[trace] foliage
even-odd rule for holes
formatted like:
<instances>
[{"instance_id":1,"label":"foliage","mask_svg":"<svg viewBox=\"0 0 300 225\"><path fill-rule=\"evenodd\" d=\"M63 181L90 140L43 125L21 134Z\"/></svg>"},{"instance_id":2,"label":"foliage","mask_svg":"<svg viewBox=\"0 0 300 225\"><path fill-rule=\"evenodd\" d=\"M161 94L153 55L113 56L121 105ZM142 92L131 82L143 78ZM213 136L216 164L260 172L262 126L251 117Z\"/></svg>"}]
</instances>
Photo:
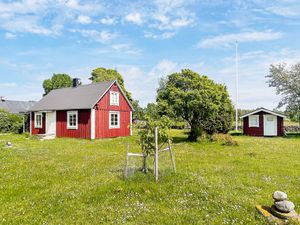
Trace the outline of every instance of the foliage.
<instances>
[{"instance_id":1,"label":"foliage","mask_svg":"<svg viewBox=\"0 0 300 225\"><path fill-rule=\"evenodd\" d=\"M159 119L160 117L158 110L157 104L155 103L148 103L147 106L144 111L145 115L154 119Z\"/></svg>"},{"instance_id":2,"label":"foliage","mask_svg":"<svg viewBox=\"0 0 300 225\"><path fill-rule=\"evenodd\" d=\"M189 141L196 141L203 131L206 131L210 133L217 132L226 132L230 126L228 126L232 121L233 108L226 89L225 85L217 84L206 76L200 75L188 69L184 69L179 73L170 74L166 79L161 80L157 93L157 99L159 111L161 114L165 114L171 117L176 118L180 117L187 121L191 128L189 136ZM209 130L208 123L213 123L213 129Z\"/></svg>"},{"instance_id":3,"label":"foliage","mask_svg":"<svg viewBox=\"0 0 300 225\"><path fill-rule=\"evenodd\" d=\"M132 102L132 106L134 109L133 113L132 117L133 115L133 120L143 120L144 118L144 109L139 105L139 101L137 100L133 100Z\"/></svg>"},{"instance_id":4,"label":"foliage","mask_svg":"<svg viewBox=\"0 0 300 225\"><path fill-rule=\"evenodd\" d=\"M155 120L148 116L146 116L145 119L145 123L141 129L140 127L138 132L140 140L140 144L142 148L143 153L147 155L147 156L155 152L155 128L158 127L158 143L161 143L160 144L165 142L169 139L171 139L169 132L171 125L171 121L168 117L164 116L162 116L160 120Z\"/></svg>"},{"instance_id":5,"label":"foliage","mask_svg":"<svg viewBox=\"0 0 300 225\"><path fill-rule=\"evenodd\" d=\"M126 96L131 103L133 100L130 92L127 91L125 87L124 80L122 76L117 70L113 69L107 69L102 67L94 69L91 73L91 77L89 78L93 83L98 82L108 81L117 80L118 83L126 95Z\"/></svg>"},{"instance_id":6,"label":"foliage","mask_svg":"<svg viewBox=\"0 0 300 225\"><path fill-rule=\"evenodd\" d=\"M268 78L268 83L270 87L276 88L276 93L283 96L277 108L283 107L281 106L286 106L286 110L291 117L292 118L297 117L299 120L300 116L300 63L291 66L290 70L286 64L271 65L269 73L266 77Z\"/></svg>"},{"instance_id":7,"label":"foliage","mask_svg":"<svg viewBox=\"0 0 300 225\"><path fill-rule=\"evenodd\" d=\"M72 85L72 78L67 74L53 74L52 78L44 80L43 84L44 92L44 96L48 94L51 91L55 89L58 89L67 87L71 87Z\"/></svg>"},{"instance_id":8,"label":"foliage","mask_svg":"<svg viewBox=\"0 0 300 225\"><path fill-rule=\"evenodd\" d=\"M222 102L219 107L215 114L205 120L205 118L202 122L203 130L204 131L209 134L220 133L224 133L222 134L228 133L231 129L232 128L234 109L231 101L226 87L224 86L219 86L219 93L221 96L221 102Z\"/></svg>"},{"instance_id":9,"label":"foliage","mask_svg":"<svg viewBox=\"0 0 300 225\"><path fill-rule=\"evenodd\" d=\"M221 143L222 145L229 146L237 146L238 144L238 142L232 138L232 136L228 134L215 134L211 136L211 139L212 141Z\"/></svg>"},{"instance_id":10,"label":"foliage","mask_svg":"<svg viewBox=\"0 0 300 225\"><path fill-rule=\"evenodd\" d=\"M7 112L8 111L2 110L0 108L0 133L20 133L22 130L23 125L23 121L22 116L21 116Z\"/></svg>"},{"instance_id":11,"label":"foliage","mask_svg":"<svg viewBox=\"0 0 300 225\"><path fill-rule=\"evenodd\" d=\"M272 192L279 189L287 192L290 200L294 202L296 206L300 206L299 190L300 178L299 161L300 153L299 138L259 138L243 136L233 138L238 141L239 146L231 147L212 142L187 143L183 131L171 130L171 134L174 143L173 148L179 172L175 174L168 171L170 159L166 153L159 158L160 179L158 183L154 181L152 173L138 173L126 180L122 180L122 169L124 165L125 151L125 143L129 143L133 153L140 147L136 142L136 136L90 141L91 140L59 138L48 141L28 140L22 135L0 135L0 149L8 140L14 144L14 148L0 151L0 189L1 197L0 216L2 224L75 224L104 224L245 224L249 225L262 224L268 224L267 220L257 213L254 207L257 203L272 206ZM153 166L153 161L149 157L149 167ZM287 162L279 169L275 168L283 162Z\"/></svg>"}]
</instances>

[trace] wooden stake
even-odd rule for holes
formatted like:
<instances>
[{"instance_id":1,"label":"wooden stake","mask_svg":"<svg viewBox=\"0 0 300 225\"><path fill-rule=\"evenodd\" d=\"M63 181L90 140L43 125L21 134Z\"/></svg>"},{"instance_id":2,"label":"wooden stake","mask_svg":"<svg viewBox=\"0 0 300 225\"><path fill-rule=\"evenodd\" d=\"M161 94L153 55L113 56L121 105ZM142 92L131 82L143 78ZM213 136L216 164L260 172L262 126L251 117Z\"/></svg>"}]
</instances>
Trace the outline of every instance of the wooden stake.
<instances>
[{"instance_id":1,"label":"wooden stake","mask_svg":"<svg viewBox=\"0 0 300 225\"><path fill-rule=\"evenodd\" d=\"M155 127L155 180L158 181L158 127Z\"/></svg>"},{"instance_id":2,"label":"wooden stake","mask_svg":"<svg viewBox=\"0 0 300 225\"><path fill-rule=\"evenodd\" d=\"M126 159L125 166L124 177L127 178L128 174L128 167L129 153L129 145L127 142L126 149Z\"/></svg>"},{"instance_id":3,"label":"wooden stake","mask_svg":"<svg viewBox=\"0 0 300 225\"><path fill-rule=\"evenodd\" d=\"M171 158L174 171L176 174L176 166L175 161L172 150L171 146L171 142L172 141L168 140L168 143L170 155Z\"/></svg>"}]
</instances>

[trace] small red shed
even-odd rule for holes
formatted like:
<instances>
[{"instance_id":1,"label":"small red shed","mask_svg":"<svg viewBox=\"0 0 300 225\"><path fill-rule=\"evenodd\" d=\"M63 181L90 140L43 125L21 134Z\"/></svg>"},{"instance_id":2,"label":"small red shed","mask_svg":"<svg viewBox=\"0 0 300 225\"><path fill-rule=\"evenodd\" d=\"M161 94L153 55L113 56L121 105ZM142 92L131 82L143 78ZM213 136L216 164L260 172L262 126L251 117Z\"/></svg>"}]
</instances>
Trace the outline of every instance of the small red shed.
<instances>
[{"instance_id":1,"label":"small red shed","mask_svg":"<svg viewBox=\"0 0 300 225\"><path fill-rule=\"evenodd\" d=\"M260 108L256 110L246 114L240 117L243 121L243 130L245 135L254 136L283 136L284 134L284 120L285 116L279 113L264 108Z\"/></svg>"},{"instance_id":2,"label":"small red shed","mask_svg":"<svg viewBox=\"0 0 300 225\"><path fill-rule=\"evenodd\" d=\"M30 115L30 131L31 135L35 135L40 134L55 137L83 138L88 139L105 138L123 136L128 136L132 134L132 115L133 107L120 87L117 81L102 82L86 85L74 86L70 88L65 88L53 90L33 106L29 109Z\"/></svg>"}]
</instances>

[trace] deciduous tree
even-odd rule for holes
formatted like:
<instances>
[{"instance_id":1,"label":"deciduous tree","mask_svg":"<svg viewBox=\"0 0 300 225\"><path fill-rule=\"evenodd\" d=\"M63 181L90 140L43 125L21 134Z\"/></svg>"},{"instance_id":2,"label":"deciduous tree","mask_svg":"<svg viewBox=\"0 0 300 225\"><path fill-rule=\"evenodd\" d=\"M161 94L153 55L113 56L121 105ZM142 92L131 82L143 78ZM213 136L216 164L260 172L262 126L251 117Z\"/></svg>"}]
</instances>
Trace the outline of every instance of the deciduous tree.
<instances>
[{"instance_id":1,"label":"deciduous tree","mask_svg":"<svg viewBox=\"0 0 300 225\"><path fill-rule=\"evenodd\" d=\"M44 96L48 94L51 90L67 87L71 87L72 85L72 78L67 74L53 74L52 78L45 80L44 80L43 84L44 92Z\"/></svg>"},{"instance_id":2,"label":"deciduous tree","mask_svg":"<svg viewBox=\"0 0 300 225\"><path fill-rule=\"evenodd\" d=\"M233 108L226 89L223 85L217 84L206 76L200 75L188 69L184 69L179 73L174 73L170 75L165 79L161 81L157 94L157 101L160 112L173 116L181 117L188 122L191 128L189 136L189 141L196 141L197 139L205 128L204 123L210 120L216 120L222 118L222 116L229 117L228 122L232 117L232 113L226 113L223 114L222 109L224 102L226 105L226 111L231 112ZM220 123L220 127L224 125L224 123ZM221 130L224 128L218 128Z\"/></svg>"},{"instance_id":3,"label":"deciduous tree","mask_svg":"<svg viewBox=\"0 0 300 225\"><path fill-rule=\"evenodd\" d=\"M283 107L281 106L286 106L286 111L292 116L296 116L300 118L300 63L296 63L298 64L292 65L289 69L286 64L271 65L269 73L266 77L268 78L268 83L270 87L276 88L276 93L283 96L277 108Z\"/></svg>"}]
</instances>

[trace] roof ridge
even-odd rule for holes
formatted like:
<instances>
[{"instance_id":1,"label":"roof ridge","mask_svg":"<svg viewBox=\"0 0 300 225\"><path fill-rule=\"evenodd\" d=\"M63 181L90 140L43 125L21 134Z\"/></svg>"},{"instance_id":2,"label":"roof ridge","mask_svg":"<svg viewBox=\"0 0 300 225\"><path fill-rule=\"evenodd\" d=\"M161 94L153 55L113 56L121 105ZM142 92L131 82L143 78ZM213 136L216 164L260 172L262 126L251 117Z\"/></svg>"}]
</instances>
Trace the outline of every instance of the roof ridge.
<instances>
[{"instance_id":1,"label":"roof ridge","mask_svg":"<svg viewBox=\"0 0 300 225\"><path fill-rule=\"evenodd\" d=\"M50 94L52 91L56 91L68 89L76 89L82 87L90 86L94 85L98 85L104 83L111 83L117 81L115 80L109 80L111 81L106 81L96 82L88 84L84 84L80 85L77 87L76 88L72 87L65 87L54 89L49 92Z\"/></svg>"}]
</instances>

